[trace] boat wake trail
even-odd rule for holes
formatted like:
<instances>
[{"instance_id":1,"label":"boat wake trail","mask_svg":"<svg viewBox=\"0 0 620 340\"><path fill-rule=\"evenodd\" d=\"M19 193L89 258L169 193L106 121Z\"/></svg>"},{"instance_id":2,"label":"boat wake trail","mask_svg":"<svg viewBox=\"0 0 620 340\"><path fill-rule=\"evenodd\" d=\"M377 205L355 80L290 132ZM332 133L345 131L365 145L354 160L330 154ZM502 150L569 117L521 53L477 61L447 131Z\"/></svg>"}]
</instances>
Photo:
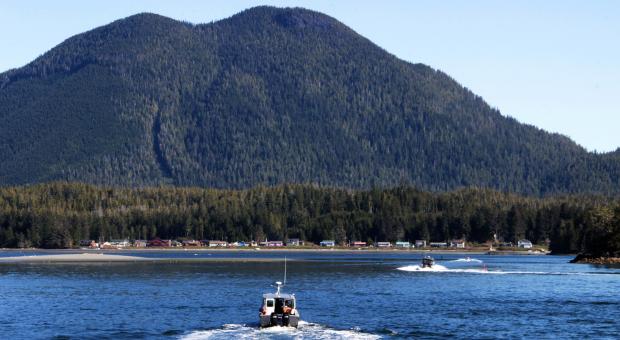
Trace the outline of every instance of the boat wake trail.
<instances>
[{"instance_id":1,"label":"boat wake trail","mask_svg":"<svg viewBox=\"0 0 620 340\"><path fill-rule=\"evenodd\" d=\"M572 275L581 276L604 275L619 275L612 273L603 273L581 272L556 272L534 271L505 271L497 270L475 269L452 269L436 264L431 268L423 268L417 265L412 265L396 268L397 270L409 272L426 272L449 273L468 273L479 274L502 275Z\"/></svg>"},{"instance_id":2,"label":"boat wake trail","mask_svg":"<svg viewBox=\"0 0 620 340\"><path fill-rule=\"evenodd\" d=\"M436 264L431 267L422 267L418 265L413 265L396 268L398 270L410 272L434 272L443 273L447 272L452 273L478 273L482 274L495 273L505 273L503 272L490 272L486 270L482 269L450 269L446 267L441 265Z\"/></svg>"},{"instance_id":3,"label":"boat wake trail","mask_svg":"<svg viewBox=\"0 0 620 340\"><path fill-rule=\"evenodd\" d=\"M381 339L379 335L364 333L358 330L339 330L333 329L317 324L300 321L297 329L288 327L277 327L261 328L238 324L227 324L217 329L191 332L180 337L180 339L189 340L218 339L262 339L266 338L289 339Z\"/></svg>"},{"instance_id":4,"label":"boat wake trail","mask_svg":"<svg viewBox=\"0 0 620 340\"><path fill-rule=\"evenodd\" d=\"M450 262L469 262L482 263L483 261L478 259L468 258L460 258L460 259L449 261Z\"/></svg>"}]
</instances>

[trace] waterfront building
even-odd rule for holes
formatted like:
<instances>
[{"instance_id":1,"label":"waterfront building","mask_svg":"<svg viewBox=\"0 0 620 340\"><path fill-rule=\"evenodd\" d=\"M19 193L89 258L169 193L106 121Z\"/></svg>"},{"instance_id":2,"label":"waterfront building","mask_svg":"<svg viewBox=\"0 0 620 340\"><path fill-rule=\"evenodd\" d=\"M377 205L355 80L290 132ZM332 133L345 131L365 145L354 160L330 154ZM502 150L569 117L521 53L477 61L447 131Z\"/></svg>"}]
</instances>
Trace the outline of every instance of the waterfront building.
<instances>
[{"instance_id":1,"label":"waterfront building","mask_svg":"<svg viewBox=\"0 0 620 340\"><path fill-rule=\"evenodd\" d=\"M450 247L457 248L461 248L461 249L466 247L466 243L465 240L460 239L458 240L454 240L450 241Z\"/></svg>"},{"instance_id":2,"label":"waterfront building","mask_svg":"<svg viewBox=\"0 0 620 340\"><path fill-rule=\"evenodd\" d=\"M399 248L410 248L411 246L410 242L406 241L397 241L395 244L396 247Z\"/></svg>"},{"instance_id":3,"label":"waterfront building","mask_svg":"<svg viewBox=\"0 0 620 340\"><path fill-rule=\"evenodd\" d=\"M133 247L142 248L146 247L148 242L145 240L134 240L133 243Z\"/></svg>"},{"instance_id":4,"label":"waterfront building","mask_svg":"<svg viewBox=\"0 0 620 340\"><path fill-rule=\"evenodd\" d=\"M320 242L320 246L325 247L334 247L335 245L335 241L333 240L324 240Z\"/></svg>"},{"instance_id":5,"label":"waterfront building","mask_svg":"<svg viewBox=\"0 0 620 340\"><path fill-rule=\"evenodd\" d=\"M199 247L202 245L200 241L196 240L183 240L182 242L182 246L185 247Z\"/></svg>"},{"instance_id":6,"label":"waterfront building","mask_svg":"<svg viewBox=\"0 0 620 340\"><path fill-rule=\"evenodd\" d=\"M286 246L300 246L304 245L304 242L297 238L291 238L286 240Z\"/></svg>"},{"instance_id":7,"label":"waterfront building","mask_svg":"<svg viewBox=\"0 0 620 340\"><path fill-rule=\"evenodd\" d=\"M158 238L154 238L156 239L149 240L147 244L147 247L170 247L172 243L171 244L171 240L163 240Z\"/></svg>"},{"instance_id":8,"label":"waterfront building","mask_svg":"<svg viewBox=\"0 0 620 340\"><path fill-rule=\"evenodd\" d=\"M229 244L225 241L217 240L209 240L208 242L208 246L211 247L227 247L228 245Z\"/></svg>"}]
</instances>

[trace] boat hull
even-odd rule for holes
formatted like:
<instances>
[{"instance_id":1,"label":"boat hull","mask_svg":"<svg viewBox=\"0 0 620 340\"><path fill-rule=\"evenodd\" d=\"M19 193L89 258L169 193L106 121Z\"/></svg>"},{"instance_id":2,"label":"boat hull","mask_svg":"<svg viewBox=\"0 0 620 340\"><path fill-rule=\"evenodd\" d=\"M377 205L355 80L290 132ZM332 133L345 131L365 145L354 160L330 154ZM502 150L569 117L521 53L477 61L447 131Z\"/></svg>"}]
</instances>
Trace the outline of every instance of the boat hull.
<instances>
[{"instance_id":1,"label":"boat hull","mask_svg":"<svg viewBox=\"0 0 620 340\"><path fill-rule=\"evenodd\" d=\"M299 317L298 315L280 314L273 313L272 315L260 315L260 327L269 327L276 326L293 327L298 328Z\"/></svg>"}]
</instances>

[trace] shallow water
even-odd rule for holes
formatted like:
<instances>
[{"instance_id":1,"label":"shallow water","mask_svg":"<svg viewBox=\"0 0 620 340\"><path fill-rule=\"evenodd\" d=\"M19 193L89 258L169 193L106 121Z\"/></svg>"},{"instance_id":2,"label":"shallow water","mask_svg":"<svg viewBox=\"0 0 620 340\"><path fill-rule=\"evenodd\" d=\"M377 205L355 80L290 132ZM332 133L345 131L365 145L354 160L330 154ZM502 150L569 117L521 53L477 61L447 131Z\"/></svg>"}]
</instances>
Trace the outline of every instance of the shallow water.
<instances>
[{"instance_id":1,"label":"shallow water","mask_svg":"<svg viewBox=\"0 0 620 340\"><path fill-rule=\"evenodd\" d=\"M282 262L252 262L45 264L0 264L0 333L2 338L182 338L186 339L273 338L280 339L301 338L320 339L395 338L402 337L433 338L457 337L462 338L532 337L541 338L616 338L620 331L620 269L601 266L568 264L569 256L498 256L450 254L434 255L440 270L415 270L423 254L404 252L373 253L313 252L278 253L270 252L216 252L202 251L168 252L125 253L153 257L188 258L230 257L237 258L289 258L286 291L296 293L303 322L298 329L277 328L261 330L257 329L257 315L262 293L272 291L271 282L282 279ZM2 252L0 256L16 256L20 252Z\"/></svg>"}]
</instances>

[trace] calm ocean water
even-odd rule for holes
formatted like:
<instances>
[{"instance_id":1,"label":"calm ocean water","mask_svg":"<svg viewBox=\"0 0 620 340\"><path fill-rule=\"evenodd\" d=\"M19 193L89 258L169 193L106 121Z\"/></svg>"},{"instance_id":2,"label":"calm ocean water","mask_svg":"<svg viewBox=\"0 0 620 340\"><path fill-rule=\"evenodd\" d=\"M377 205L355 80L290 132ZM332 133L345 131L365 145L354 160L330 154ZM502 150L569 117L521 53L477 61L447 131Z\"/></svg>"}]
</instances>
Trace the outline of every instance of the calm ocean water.
<instances>
[{"instance_id":1,"label":"calm ocean water","mask_svg":"<svg viewBox=\"0 0 620 340\"><path fill-rule=\"evenodd\" d=\"M272 282L283 278L282 262L125 263L109 264L0 264L0 338L13 339L51 338L62 339L115 338L174 338L197 339L264 338L354 339L361 338L543 338L618 338L620 331L620 268L569 264L569 256L498 256L447 254L434 256L445 269L430 272L414 270L423 255L416 253L343 253L339 252L299 253L246 252L240 253L191 251L187 252L138 252L143 256L181 258L246 257L289 258L286 292L296 293L303 322L297 330L279 328L262 330L257 329L257 316L262 293L273 291ZM0 257L24 254L18 252L1 252Z\"/></svg>"}]
</instances>

